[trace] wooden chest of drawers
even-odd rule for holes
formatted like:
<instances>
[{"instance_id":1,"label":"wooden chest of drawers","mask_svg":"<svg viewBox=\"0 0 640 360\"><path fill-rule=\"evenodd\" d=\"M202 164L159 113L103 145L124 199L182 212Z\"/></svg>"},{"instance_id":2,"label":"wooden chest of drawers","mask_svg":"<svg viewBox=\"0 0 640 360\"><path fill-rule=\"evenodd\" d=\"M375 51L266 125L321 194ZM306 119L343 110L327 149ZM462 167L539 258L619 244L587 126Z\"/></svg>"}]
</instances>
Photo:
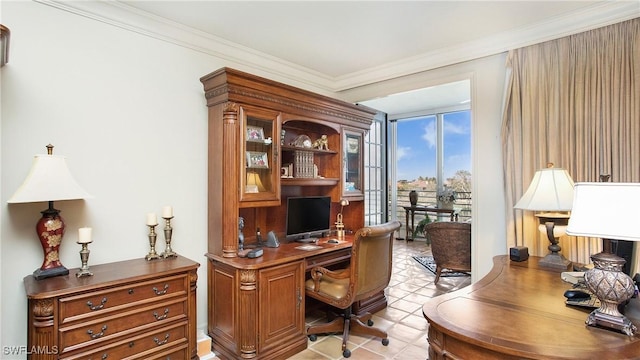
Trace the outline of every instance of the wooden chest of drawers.
<instances>
[{"instance_id":1,"label":"wooden chest of drawers","mask_svg":"<svg viewBox=\"0 0 640 360\"><path fill-rule=\"evenodd\" d=\"M28 350L32 359L197 359L196 332L196 291L197 269L199 264L183 257L149 261L138 259L92 266L93 276L79 278L75 276L78 269L71 269L69 275L37 280L32 276L25 277L24 281L28 302Z\"/></svg>"}]
</instances>

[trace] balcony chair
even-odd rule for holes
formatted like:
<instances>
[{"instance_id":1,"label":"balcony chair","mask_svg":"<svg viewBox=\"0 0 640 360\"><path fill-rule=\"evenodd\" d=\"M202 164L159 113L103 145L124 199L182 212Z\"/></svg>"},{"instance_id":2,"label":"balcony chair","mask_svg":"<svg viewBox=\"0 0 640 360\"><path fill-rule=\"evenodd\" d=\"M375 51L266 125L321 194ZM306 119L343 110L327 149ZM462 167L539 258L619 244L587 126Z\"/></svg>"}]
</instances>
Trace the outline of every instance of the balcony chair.
<instances>
[{"instance_id":1,"label":"balcony chair","mask_svg":"<svg viewBox=\"0 0 640 360\"><path fill-rule=\"evenodd\" d=\"M316 267L311 270L312 278L306 281L306 295L324 303L343 310L343 314L328 323L311 326L306 329L308 337L314 342L317 338L316 334L343 332L342 352L345 359L351 355L346 346L350 332L357 334L372 335L381 338L384 346L388 345L389 341L386 331L372 327L373 323L370 312L360 315L352 315L352 304L357 301L368 298L384 290L388 285L392 270L392 252L395 232L400 228L401 224L397 220L384 224L365 227L356 232L352 248L350 263L347 268L332 271L322 267Z\"/></svg>"},{"instance_id":2,"label":"balcony chair","mask_svg":"<svg viewBox=\"0 0 640 360\"><path fill-rule=\"evenodd\" d=\"M460 272L471 272L471 223L463 222L434 222L426 225L425 229L427 236L431 242L431 250L436 266L436 277L434 283L437 283L444 269Z\"/></svg>"}]
</instances>

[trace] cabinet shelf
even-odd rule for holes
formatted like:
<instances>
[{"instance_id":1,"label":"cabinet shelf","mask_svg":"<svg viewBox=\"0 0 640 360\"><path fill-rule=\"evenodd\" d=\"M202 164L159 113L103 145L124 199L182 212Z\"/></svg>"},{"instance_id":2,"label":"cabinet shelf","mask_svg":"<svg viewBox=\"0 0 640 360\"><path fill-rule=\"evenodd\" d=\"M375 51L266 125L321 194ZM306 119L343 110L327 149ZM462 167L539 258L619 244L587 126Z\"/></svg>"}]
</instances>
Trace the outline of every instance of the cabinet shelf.
<instances>
[{"instance_id":1,"label":"cabinet shelf","mask_svg":"<svg viewBox=\"0 0 640 360\"><path fill-rule=\"evenodd\" d=\"M265 140L259 140L251 139L247 139L246 142L249 143L259 144L267 146L269 146L273 143L272 142Z\"/></svg>"},{"instance_id":2,"label":"cabinet shelf","mask_svg":"<svg viewBox=\"0 0 640 360\"><path fill-rule=\"evenodd\" d=\"M281 146L282 151L307 151L315 153L313 154L324 155L336 154L339 152L332 150L324 150L312 148L305 148L286 145L282 145L284 146Z\"/></svg>"},{"instance_id":3,"label":"cabinet shelf","mask_svg":"<svg viewBox=\"0 0 640 360\"><path fill-rule=\"evenodd\" d=\"M281 178L281 185L286 186L333 186L338 184L339 179L335 178Z\"/></svg>"}]
</instances>

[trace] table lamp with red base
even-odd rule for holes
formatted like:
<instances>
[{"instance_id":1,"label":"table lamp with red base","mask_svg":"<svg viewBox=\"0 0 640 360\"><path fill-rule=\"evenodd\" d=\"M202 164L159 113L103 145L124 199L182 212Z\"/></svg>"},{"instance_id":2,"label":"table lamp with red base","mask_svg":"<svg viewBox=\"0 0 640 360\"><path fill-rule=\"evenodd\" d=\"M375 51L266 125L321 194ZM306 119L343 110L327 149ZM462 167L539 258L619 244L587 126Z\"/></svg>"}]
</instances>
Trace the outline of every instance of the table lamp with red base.
<instances>
[{"instance_id":1,"label":"table lamp with red base","mask_svg":"<svg viewBox=\"0 0 640 360\"><path fill-rule=\"evenodd\" d=\"M16 192L7 203L17 203L48 202L49 207L42 212L42 218L36 223L36 229L43 251L44 257L42 266L34 271L34 277L39 280L46 278L69 274L68 269L61 264L59 256L59 250L65 230L65 225L59 210L55 209L53 203L54 201L83 199L92 197L79 186L69 171L64 157L52 155L53 145L47 145L48 155L35 155L30 173Z\"/></svg>"}]
</instances>

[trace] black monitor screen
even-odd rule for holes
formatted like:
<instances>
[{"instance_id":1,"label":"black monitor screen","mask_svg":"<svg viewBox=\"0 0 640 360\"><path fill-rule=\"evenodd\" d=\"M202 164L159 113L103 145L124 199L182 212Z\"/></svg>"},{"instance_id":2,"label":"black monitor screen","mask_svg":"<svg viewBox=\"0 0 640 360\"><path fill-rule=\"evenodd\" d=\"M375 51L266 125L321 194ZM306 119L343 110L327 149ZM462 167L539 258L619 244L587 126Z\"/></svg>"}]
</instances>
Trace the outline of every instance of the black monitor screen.
<instances>
[{"instance_id":1,"label":"black monitor screen","mask_svg":"<svg viewBox=\"0 0 640 360\"><path fill-rule=\"evenodd\" d=\"M331 198L327 196L318 196L314 197L292 197L288 198L287 203L286 234L287 240L294 240L312 237L321 237L323 233L330 230L330 222Z\"/></svg>"}]
</instances>

